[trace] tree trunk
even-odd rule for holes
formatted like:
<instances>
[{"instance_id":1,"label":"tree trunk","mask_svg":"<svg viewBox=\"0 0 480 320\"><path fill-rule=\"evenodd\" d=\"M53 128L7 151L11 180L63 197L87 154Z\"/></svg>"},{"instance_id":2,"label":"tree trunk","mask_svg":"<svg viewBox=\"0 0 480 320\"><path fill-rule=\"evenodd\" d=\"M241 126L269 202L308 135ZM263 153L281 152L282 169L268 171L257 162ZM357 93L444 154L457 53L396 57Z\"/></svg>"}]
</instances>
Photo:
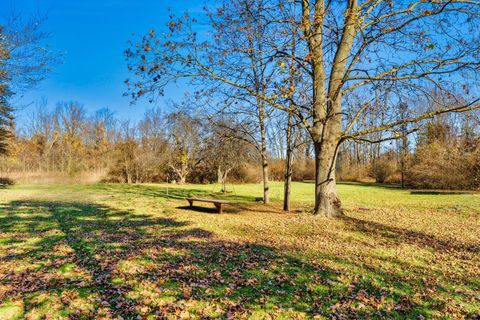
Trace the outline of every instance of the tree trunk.
<instances>
[{"instance_id":1,"label":"tree trunk","mask_svg":"<svg viewBox=\"0 0 480 320\"><path fill-rule=\"evenodd\" d=\"M265 122L265 118L263 102L259 102L262 104L259 108L259 122L260 126L261 144L261 157L262 163L263 185L263 200L264 204L269 204L269 192L268 163L267 154L266 141Z\"/></svg>"},{"instance_id":2,"label":"tree trunk","mask_svg":"<svg viewBox=\"0 0 480 320\"><path fill-rule=\"evenodd\" d=\"M292 169L292 157L293 157L291 136L292 134L292 116L289 112L288 119L286 135L286 159L285 170L284 193L284 201L283 210L289 212L290 210L290 197L291 191Z\"/></svg>"},{"instance_id":3,"label":"tree trunk","mask_svg":"<svg viewBox=\"0 0 480 320\"><path fill-rule=\"evenodd\" d=\"M222 184L222 181L223 173L220 166L217 169L217 183Z\"/></svg>"},{"instance_id":4,"label":"tree trunk","mask_svg":"<svg viewBox=\"0 0 480 320\"><path fill-rule=\"evenodd\" d=\"M262 150L262 163L263 183L263 200L264 204L268 204L269 202L269 188L268 169L268 163L265 150L265 154Z\"/></svg>"},{"instance_id":5,"label":"tree trunk","mask_svg":"<svg viewBox=\"0 0 480 320\"><path fill-rule=\"evenodd\" d=\"M180 175L179 178L179 184L183 185L183 183L184 185L186 181L186 177L184 175Z\"/></svg>"},{"instance_id":6,"label":"tree trunk","mask_svg":"<svg viewBox=\"0 0 480 320\"><path fill-rule=\"evenodd\" d=\"M337 152L337 145L333 139L314 142L315 148L315 164L316 168L315 183L315 205L314 214L320 214L329 217L337 217L343 215L343 211L341 207L341 202L338 196L337 192L335 175L335 171Z\"/></svg>"},{"instance_id":7,"label":"tree trunk","mask_svg":"<svg viewBox=\"0 0 480 320\"><path fill-rule=\"evenodd\" d=\"M227 177L227 173L228 175L227 170L224 174L222 181L223 187L223 193L226 194L227 192L226 185Z\"/></svg>"}]
</instances>

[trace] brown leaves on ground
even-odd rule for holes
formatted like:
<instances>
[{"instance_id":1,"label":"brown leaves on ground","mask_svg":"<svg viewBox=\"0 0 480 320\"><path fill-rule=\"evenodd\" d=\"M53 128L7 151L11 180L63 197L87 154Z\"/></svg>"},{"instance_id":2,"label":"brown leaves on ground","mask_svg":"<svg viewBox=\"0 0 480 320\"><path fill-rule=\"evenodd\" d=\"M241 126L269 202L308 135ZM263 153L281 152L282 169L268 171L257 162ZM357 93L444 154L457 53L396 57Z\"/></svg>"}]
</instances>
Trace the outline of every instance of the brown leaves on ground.
<instances>
[{"instance_id":1,"label":"brown leaves on ground","mask_svg":"<svg viewBox=\"0 0 480 320\"><path fill-rule=\"evenodd\" d=\"M15 312L18 318L33 319L69 318L74 319L141 319L150 317L162 319L226 319L383 318L474 318L478 313L480 302L478 294L478 242L471 242L469 226L464 229L466 238L449 237L448 232L440 231L436 234L430 229L419 230L419 224L409 227L412 216L405 213L390 222L387 216L377 211L348 212L347 217L339 220L331 220L300 214L281 214L263 206L247 206L231 210L231 214L217 215L180 209L163 213L141 213L115 208L115 199L107 199L104 204L35 199L11 201L3 206L0 216L0 284L0 315ZM438 225L440 217L434 217L429 225ZM150 212L147 201L143 212Z\"/></svg>"}]
</instances>

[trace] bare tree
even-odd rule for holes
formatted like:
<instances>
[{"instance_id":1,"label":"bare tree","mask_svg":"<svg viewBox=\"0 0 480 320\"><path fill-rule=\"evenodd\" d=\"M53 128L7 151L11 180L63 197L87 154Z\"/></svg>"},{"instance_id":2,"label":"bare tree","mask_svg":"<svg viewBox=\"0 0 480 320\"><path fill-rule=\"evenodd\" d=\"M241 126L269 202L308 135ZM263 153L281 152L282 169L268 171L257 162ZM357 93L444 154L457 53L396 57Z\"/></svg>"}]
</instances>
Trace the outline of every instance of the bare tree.
<instances>
[{"instance_id":1,"label":"bare tree","mask_svg":"<svg viewBox=\"0 0 480 320\"><path fill-rule=\"evenodd\" d=\"M252 151L255 151L254 146L249 142L248 137L241 137L241 129L235 131L234 127L238 128L242 126L234 121L236 120L229 118L217 118L207 122L209 127L205 128L206 134L205 143L202 152L202 161L211 167L216 169L217 177L217 183L221 183L223 192L227 193L227 179L230 172L235 169L248 162L249 159L252 159Z\"/></svg>"},{"instance_id":2,"label":"bare tree","mask_svg":"<svg viewBox=\"0 0 480 320\"><path fill-rule=\"evenodd\" d=\"M258 147L261 157L264 203L269 203L269 169L267 149L266 122L269 105L262 97L267 95L270 88L274 69L270 66L273 61L267 54L267 37L271 34L266 19L262 18L268 1L239 0L233 2L227 1L219 2L219 6L213 13L206 10L206 16L212 26L211 34L199 35L191 28L195 20L187 15L169 21L169 31L158 36L153 29L137 44L133 44L127 51L129 67L137 78L127 82L130 86L130 92L134 100L146 95L153 101L158 94L163 94L164 85L183 77L190 77L197 88L202 91L201 95L209 95L222 96L222 101L231 101L215 112L229 113L228 107L243 107L243 116L247 115L255 129L253 141L258 142ZM205 36L214 39L210 42L199 40ZM241 86L233 85L240 82Z\"/></svg>"},{"instance_id":3,"label":"bare tree","mask_svg":"<svg viewBox=\"0 0 480 320\"><path fill-rule=\"evenodd\" d=\"M26 18L20 13L12 12L3 23L3 34L5 46L9 53L9 59L5 66L5 68L9 76L12 89L15 94L21 94L34 87L46 77L50 73L53 66L61 61L62 53L52 50L45 42L50 35L42 31L43 24L46 18L38 16Z\"/></svg>"},{"instance_id":4,"label":"bare tree","mask_svg":"<svg viewBox=\"0 0 480 320\"><path fill-rule=\"evenodd\" d=\"M82 163L76 160L80 159L84 149L83 133L86 125L86 112L82 103L74 101L68 102L59 102L55 110L55 120L56 130L60 137L62 146L61 151L65 169L69 172L74 172L79 170L82 165Z\"/></svg>"},{"instance_id":5,"label":"bare tree","mask_svg":"<svg viewBox=\"0 0 480 320\"><path fill-rule=\"evenodd\" d=\"M187 178L193 167L197 165L199 161L198 154L201 149L201 141L199 128L195 120L191 117L180 111L171 113L167 117L167 135L169 138L171 148L169 166L174 171L178 178L178 183L183 184L186 182Z\"/></svg>"}]
</instances>

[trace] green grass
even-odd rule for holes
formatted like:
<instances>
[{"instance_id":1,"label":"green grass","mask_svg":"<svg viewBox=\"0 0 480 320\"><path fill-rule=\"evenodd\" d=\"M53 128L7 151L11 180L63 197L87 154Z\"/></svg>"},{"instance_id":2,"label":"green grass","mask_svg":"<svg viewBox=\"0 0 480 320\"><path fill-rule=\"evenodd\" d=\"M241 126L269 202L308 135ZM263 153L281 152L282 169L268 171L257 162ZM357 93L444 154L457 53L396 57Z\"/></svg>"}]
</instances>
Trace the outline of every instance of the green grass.
<instances>
[{"instance_id":1,"label":"green grass","mask_svg":"<svg viewBox=\"0 0 480 320\"><path fill-rule=\"evenodd\" d=\"M282 183L272 183L270 190L273 203L267 206L258 201L262 195L262 186L250 184L230 186L231 193L223 196L218 185L122 185L102 184L80 185L20 185L0 190L0 319L62 319L137 318L249 318L253 319L354 318L396 318L413 319L419 317L445 319L473 318L480 313L479 278L480 194L441 194L417 193L392 187L363 184L339 184L339 190L347 216L341 219L327 219L310 215L314 189L313 183L294 183L292 196L295 212L285 214L281 210ZM190 209L184 199L188 196L224 198L234 202L219 216L209 203Z\"/></svg>"}]
</instances>

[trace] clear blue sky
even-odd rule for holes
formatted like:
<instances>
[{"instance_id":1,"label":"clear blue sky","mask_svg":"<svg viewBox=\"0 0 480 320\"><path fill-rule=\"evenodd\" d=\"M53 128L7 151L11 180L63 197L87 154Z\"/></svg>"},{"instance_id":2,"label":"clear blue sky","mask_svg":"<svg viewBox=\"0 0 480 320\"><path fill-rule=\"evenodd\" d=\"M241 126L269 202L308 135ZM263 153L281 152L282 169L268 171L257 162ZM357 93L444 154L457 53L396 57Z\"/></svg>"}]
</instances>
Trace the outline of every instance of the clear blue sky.
<instances>
[{"instance_id":1,"label":"clear blue sky","mask_svg":"<svg viewBox=\"0 0 480 320\"><path fill-rule=\"evenodd\" d=\"M128 39L132 38L132 33L144 34L152 27L158 29L164 27L169 15L169 9L176 13L182 13L186 10L193 13L200 12L206 0L177 0L173 1L161 0L0 0L0 15L8 15L13 10L27 17L36 14L45 15L49 18L43 25L45 32L51 34L48 42L53 49L64 52L63 64L56 66L53 73L36 89L26 94L20 102L24 105L37 101L43 97L47 99L50 107L63 100L76 100L83 103L88 111L94 111L103 107L109 107L122 119L139 119L147 107L152 107L146 102L139 102L131 107L129 97L123 97L126 87L123 82L128 76L126 64L123 53L127 46ZM171 86L167 92L164 101L170 98L177 99L183 95L184 89L180 86ZM18 119L20 123L25 120L35 107L31 106L18 111Z\"/></svg>"}]
</instances>

